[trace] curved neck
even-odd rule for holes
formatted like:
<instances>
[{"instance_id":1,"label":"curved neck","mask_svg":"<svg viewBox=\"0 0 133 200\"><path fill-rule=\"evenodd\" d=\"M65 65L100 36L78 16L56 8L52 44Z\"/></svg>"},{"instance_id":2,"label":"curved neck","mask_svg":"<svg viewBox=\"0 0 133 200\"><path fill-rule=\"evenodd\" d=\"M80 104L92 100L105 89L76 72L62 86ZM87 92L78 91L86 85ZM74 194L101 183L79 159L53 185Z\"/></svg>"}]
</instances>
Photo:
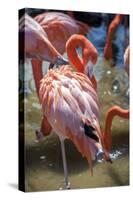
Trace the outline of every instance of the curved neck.
<instances>
[{"instance_id":1,"label":"curved neck","mask_svg":"<svg viewBox=\"0 0 133 200\"><path fill-rule=\"evenodd\" d=\"M96 48L93 46L91 42L82 35L80 35L74 34L74 35L70 37L66 44L66 49L69 60L73 66L77 69L78 72L84 73L86 71L85 68L88 67L87 65L89 61L89 60L94 64L96 64L97 59L98 55ZM82 49L82 58L78 55L77 50L76 52L77 47L81 47ZM91 80L90 76L92 75L87 74ZM93 77L92 79L94 79L93 75L91 76ZM87 71L89 71L88 69Z\"/></svg>"},{"instance_id":2,"label":"curved neck","mask_svg":"<svg viewBox=\"0 0 133 200\"><path fill-rule=\"evenodd\" d=\"M114 33L121 22L123 18L123 15L121 14L117 14L112 21L109 26L107 38L107 42L110 43L111 46L111 42L113 38L114 34Z\"/></svg>"},{"instance_id":3,"label":"curved neck","mask_svg":"<svg viewBox=\"0 0 133 200\"><path fill-rule=\"evenodd\" d=\"M108 59L112 59L113 57L112 42L115 32L117 29L117 28L121 22L123 18L123 15L121 14L117 14L112 21L109 26L107 36L106 42L104 50L104 56L108 61Z\"/></svg>"},{"instance_id":4,"label":"curved neck","mask_svg":"<svg viewBox=\"0 0 133 200\"><path fill-rule=\"evenodd\" d=\"M79 47L83 48L81 49L83 50L85 46L85 44L82 39L84 38L80 36L80 38L77 34L76 36L74 35L75 37L72 36L67 42L66 45L66 49L69 60L71 63L77 70L78 71L83 73L84 72L84 68L83 61L79 56L76 50Z\"/></svg>"},{"instance_id":5,"label":"curved neck","mask_svg":"<svg viewBox=\"0 0 133 200\"><path fill-rule=\"evenodd\" d=\"M106 150L109 152L111 148L112 143L111 130L112 122L114 117L117 116L127 119L129 118L129 110L127 110L123 109L118 106L114 106L112 107L108 110L105 122L104 138L104 142Z\"/></svg>"}]
</instances>

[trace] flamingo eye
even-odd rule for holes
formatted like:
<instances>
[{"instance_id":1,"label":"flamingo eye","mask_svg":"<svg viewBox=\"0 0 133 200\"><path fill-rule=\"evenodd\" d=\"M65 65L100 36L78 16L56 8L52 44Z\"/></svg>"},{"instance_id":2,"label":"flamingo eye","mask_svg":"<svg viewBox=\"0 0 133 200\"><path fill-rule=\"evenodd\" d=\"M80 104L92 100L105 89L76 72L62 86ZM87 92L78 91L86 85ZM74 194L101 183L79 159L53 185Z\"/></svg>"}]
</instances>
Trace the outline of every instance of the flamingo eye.
<instances>
[{"instance_id":1,"label":"flamingo eye","mask_svg":"<svg viewBox=\"0 0 133 200\"><path fill-rule=\"evenodd\" d=\"M94 127L93 127L90 125L84 124L84 127L85 135L91 138L92 139L93 139L97 142L99 142L99 139L95 133L95 131Z\"/></svg>"}]
</instances>

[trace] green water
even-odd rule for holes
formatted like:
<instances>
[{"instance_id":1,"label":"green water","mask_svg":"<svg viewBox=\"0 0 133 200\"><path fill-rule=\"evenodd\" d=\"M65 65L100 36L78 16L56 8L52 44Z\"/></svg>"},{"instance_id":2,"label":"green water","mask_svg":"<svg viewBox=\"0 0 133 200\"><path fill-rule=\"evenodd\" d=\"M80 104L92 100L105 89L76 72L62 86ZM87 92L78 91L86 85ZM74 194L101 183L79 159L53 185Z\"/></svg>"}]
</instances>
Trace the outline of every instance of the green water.
<instances>
[{"instance_id":1,"label":"green water","mask_svg":"<svg viewBox=\"0 0 133 200\"><path fill-rule=\"evenodd\" d=\"M25 143L26 155L25 170L26 174L25 177L25 181L26 191L35 191L58 190L63 188L64 181L64 177L61 154L60 143L57 135L52 132L51 135L46 137L43 141L39 142L36 139L35 134L35 130L40 128L41 118L42 113L40 107L37 96L35 91L34 84L30 62L25 65L26 72L25 77L26 87L29 89L25 90L28 92L25 98ZM113 145L111 154L113 158L113 164L107 163L94 163L94 176L91 176L87 161L81 155L77 150L71 141L67 140L65 142L67 160L68 166L69 180L71 183L71 189L80 188L86 188L116 186L129 185L129 121L127 120L116 117L113 122L112 130L113 140ZM95 72L98 82L98 93L100 102L101 118L101 124L104 128L104 122L106 113L109 107L113 105L119 105L124 108L128 108L128 78L124 70L116 68L118 67L110 68L110 64L105 62L100 58L95 68Z\"/></svg>"}]
</instances>

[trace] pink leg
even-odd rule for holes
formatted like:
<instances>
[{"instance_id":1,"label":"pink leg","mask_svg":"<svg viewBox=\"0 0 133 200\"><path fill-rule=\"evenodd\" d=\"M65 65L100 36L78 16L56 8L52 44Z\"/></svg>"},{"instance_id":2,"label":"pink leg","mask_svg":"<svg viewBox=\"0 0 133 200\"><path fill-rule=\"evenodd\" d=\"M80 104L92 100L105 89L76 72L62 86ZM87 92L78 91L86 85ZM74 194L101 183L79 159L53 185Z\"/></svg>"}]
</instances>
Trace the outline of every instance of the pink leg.
<instances>
[{"instance_id":1,"label":"pink leg","mask_svg":"<svg viewBox=\"0 0 133 200\"><path fill-rule=\"evenodd\" d=\"M40 81L43 77L42 66L42 61L36 59L32 59L32 66L33 74L35 82L36 90L39 98L39 93ZM43 135L47 136L45 135L49 135L52 129L46 117L44 115L41 123L41 133L42 131Z\"/></svg>"},{"instance_id":2,"label":"pink leg","mask_svg":"<svg viewBox=\"0 0 133 200\"><path fill-rule=\"evenodd\" d=\"M34 79L37 93L39 97L39 91L40 81L43 77L42 66L42 61L36 59L32 59L31 64L32 62L32 67Z\"/></svg>"}]
</instances>

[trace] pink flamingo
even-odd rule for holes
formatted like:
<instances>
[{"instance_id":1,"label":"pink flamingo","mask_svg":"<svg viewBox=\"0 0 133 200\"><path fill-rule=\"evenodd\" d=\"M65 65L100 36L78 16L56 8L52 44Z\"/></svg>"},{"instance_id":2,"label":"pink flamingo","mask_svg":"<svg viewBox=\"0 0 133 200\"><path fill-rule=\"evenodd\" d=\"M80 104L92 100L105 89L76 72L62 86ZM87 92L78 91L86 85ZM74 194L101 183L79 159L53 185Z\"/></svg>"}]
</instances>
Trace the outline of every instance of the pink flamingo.
<instances>
[{"instance_id":1,"label":"pink flamingo","mask_svg":"<svg viewBox=\"0 0 133 200\"><path fill-rule=\"evenodd\" d=\"M26 53L25 54L26 58L32 58L32 62L34 63L32 66L35 83L37 91L38 92L39 91L39 87L40 81L42 77L42 73L41 68L37 69L34 66L35 63L39 63L43 61L41 60L45 60L53 64L60 65L64 64L68 64L67 60L65 60L62 56L53 46L49 40L47 34L43 29L36 21L26 14L23 16L22 16L19 22L19 26L20 42L20 54Z\"/></svg>"},{"instance_id":2,"label":"pink flamingo","mask_svg":"<svg viewBox=\"0 0 133 200\"><path fill-rule=\"evenodd\" d=\"M83 34L87 34L89 30L89 27L85 23L75 20L69 16L63 13L53 12L48 12L38 15L34 18L40 25L47 35L48 39L56 50L62 55L65 51L65 47L66 43L70 36L76 33ZM38 60L40 61L34 59L33 61L32 59L32 63L34 74L37 91L38 93L38 85L40 84L40 80L41 80L43 76L42 71L42 60ZM49 67L51 68L57 63L51 62L49 62L51 63Z\"/></svg>"},{"instance_id":3,"label":"pink flamingo","mask_svg":"<svg viewBox=\"0 0 133 200\"><path fill-rule=\"evenodd\" d=\"M97 61L98 53L96 49L89 40L87 40L84 36L80 35L74 34L68 40L66 44L66 49L69 60L78 72L85 73L89 78L93 84L96 90L97 84L97 82L94 75L93 74L93 65L95 65ZM50 126L45 116L43 116L41 126L41 132L45 135L46 135L50 134L51 130ZM82 49L82 59L81 59L76 50L76 49L79 45ZM39 138L41 137L40 132L36 131L37 138Z\"/></svg>"},{"instance_id":4,"label":"pink flamingo","mask_svg":"<svg viewBox=\"0 0 133 200\"><path fill-rule=\"evenodd\" d=\"M64 139L68 138L73 141L78 150L82 155L86 157L89 164L92 172L92 161L96 158L103 158L106 152L104 151L103 144L103 137L99 122L99 114L98 99L97 94L94 88L92 83L87 76L81 73L77 72L72 72L71 68L63 65L60 69L50 70L44 77L41 82L40 90L39 95L40 93L40 100L42 104L42 108L45 116L46 116L48 121L55 132L56 132L60 139L61 143L65 180L65 184L66 188L69 187L67 172L66 159L65 154L64 143Z\"/></svg>"},{"instance_id":5,"label":"pink flamingo","mask_svg":"<svg viewBox=\"0 0 133 200\"><path fill-rule=\"evenodd\" d=\"M20 36L19 53L23 55L24 52L27 59L28 58L32 58L32 65L33 75L35 82L37 93L39 92L40 82L40 81L42 77L42 69L40 64L42 63L42 60L48 61L53 64L60 65L64 64L68 64L68 61L64 59L60 53L55 49L49 40L47 34L40 25L36 21L26 14L23 16L22 16L19 22L19 32ZM42 125L44 130L46 134L51 132L51 127L48 123L46 118L43 115L44 122ZM36 64L39 67L37 68L36 69Z\"/></svg>"},{"instance_id":6,"label":"pink flamingo","mask_svg":"<svg viewBox=\"0 0 133 200\"><path fill-rule=\"evenodd\" d=\"M60 138L61 144L63 162L65 181L65 188L69 188L66 159L65 153L64 140L67 138L73 141L79 152L84 156L85 156L89 164L92 174L92 160L105 158L104 159L110 162L110 158L106 154L104 147L103 136L100 126L99 119L99 105L98 98L95 86L95 79L90 79L95 75L88 74L92 70L89 71L89 63L87 59L86 62L77 56L76 50L73 52L76 46L75 43L76 43L83 48L83 58L88 57L92 64L97 58L97 52L95 48L84 36L78 35L73 35L68 41L66 47L69 59L71 63L76 64L73 66L78 67L78 73L74 71L68 66L63 66L59 69L52 70L51 68L41 81L39 93L40 100L42 107L43 112L54 131ZM75 63L75 59L70 55L73 54L78 61ZM87 72L87 75L79 72L80 70ZM43 132L40 132L40 137L43 136ZM88 43L90 49L86 48ZM80 65L77 65L79 60ZM91 77L88 79L88 75ZM94 57L93 53L96 54ZM83 62L85 65L84 67Z\"/></svg>"},{"instance_id":7,"label":"pink flamingo","mask_svg":"<svg viewBox=\"0 0 133 200\"><path fill-rule=\"evenodd\" d=\"M21 31L26 25L25 44L25 48L26 56L34 58L31 62L32 62L32 67L35 84L37 92L38 95L39 91L40 81L41 80L43 76L42 69L42 61L45 60L50 62L50 69L54 64L59 65L68 64L68 62L59 54L63 54L65 51L65 45L67 40L72 34L77 33L84 34L88 33L89 29L88 25L73 19L67 15L60 13L48 12L50 13L45 13L37 16L33 19L27 15L24 16L20 21L21 27ZM44 123L42 123L42 128L47 135L51 129L47 122L47 121L44 115L43 119Z\"/></svg>"}]
</instances>

